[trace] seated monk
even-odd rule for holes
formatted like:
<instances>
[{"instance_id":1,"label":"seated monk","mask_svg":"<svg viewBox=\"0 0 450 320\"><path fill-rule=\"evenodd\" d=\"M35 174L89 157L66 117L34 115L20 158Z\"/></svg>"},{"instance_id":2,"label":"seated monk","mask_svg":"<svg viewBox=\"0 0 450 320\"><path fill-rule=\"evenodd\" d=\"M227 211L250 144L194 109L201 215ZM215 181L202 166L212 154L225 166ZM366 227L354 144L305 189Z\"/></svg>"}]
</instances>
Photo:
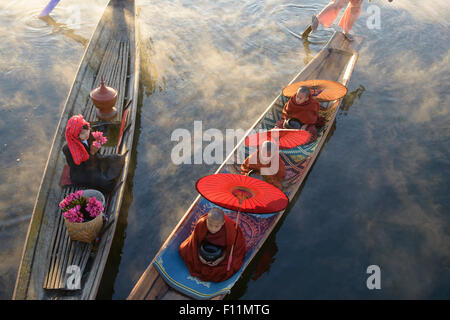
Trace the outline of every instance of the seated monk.
<instances>
[{"instance_id":1,"label":"seated monk","mask_svg":"<svg viewBox=\"0 0 450 320\"><path fill-rule=\"evenodd\" d=\"M262 176L263 180L282 190L282 182L285 178L286 172L284 163L276 149L276 146L271 141L265 141L260 148L248 157L241 166L241 174L246 175L250 173L255 173Z\"/></svg>"},{"instance_id":2,"label":"seated monk","mask_svg":"<svg viewBox=\"0 0 450 320\"><path fill-rule=\"evenodd\" d=\"M108 155L102 155L98 154L98 149L93 145L94 139L91 134L90 125L81 115L75 115L70 118L67 124L65 135L67 144L63 146L63 152L70 169L70 179L73 184L78 186L95 188L107 193L112 191L118 177L121 173L125 160L125 156L116 154Z\"/></svg>"},{"instance_id":3,"label":"seated monk","mask_svg":"<svg viewBox=\"0 0 450 320\"><path fill-rule=\"evenodd\" d=\"M197 277L203 281L221 282L229 278L239 270L242 265L246 250L246 245L244 236L240 227L236 228L235 222L225 215L223 211L218 208L212 208L209 212L201 217L198 221L192 233L186 240L182 242L179 248L179 252L186 264L191 275ZM227 271L228 258L234 241L235 242L230 270Z\"/></svg>"},{"instance_id":4,"label":"seated monk","mask_svg":"<svg viewBox=\"0 0 450 320\"><path fill-rule=\"evenodd\" d=\"M308 143L310 143L317 139L317 131L316 126L320 127L324 125L324 118L319 116L320 103L312 96L309 87L303 86L298 89L297 93L290 98L283 108L281 119L276 123L276 127L281 128L294 128L288 125L289 119L294 119L302 125L306 125L306 130L311 133L311 137Z\"/></svg>"}]
</instances>

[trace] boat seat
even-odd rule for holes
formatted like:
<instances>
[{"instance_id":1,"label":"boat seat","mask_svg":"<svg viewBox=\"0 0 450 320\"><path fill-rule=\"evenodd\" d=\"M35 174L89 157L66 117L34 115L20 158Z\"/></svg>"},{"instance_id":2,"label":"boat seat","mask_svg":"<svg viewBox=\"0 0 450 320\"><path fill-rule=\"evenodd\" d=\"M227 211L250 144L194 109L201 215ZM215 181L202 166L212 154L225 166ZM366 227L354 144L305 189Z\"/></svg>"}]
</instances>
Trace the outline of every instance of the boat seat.
<instances>
[{"instance_id":1,"label":"boat seat","mask_svg":"<svg viewBox=\"0 0 450 320\"><path fill-rule=\"evenodd\" d=\"M70 177L70 169L69 165L65 164L63 169L60 181L60 186L64 187L67 186L71 186L72 184ZM112 146L108 146L110 147L102 147L99 151L100 154L105 155L114 154L115 152L116 147Z\"/></svg>"},{"instance_id":2,"label":"boat seat","mask_svg":"<svg viewBox=\"0 0 450 320\"><path fill-rule=\"evenodd\" d=\"M104 146L100 148L99 153L102 155L107 155L114 154L116 148L115 146L111 146L107 147Z\"/></svg>"}]
</instances>

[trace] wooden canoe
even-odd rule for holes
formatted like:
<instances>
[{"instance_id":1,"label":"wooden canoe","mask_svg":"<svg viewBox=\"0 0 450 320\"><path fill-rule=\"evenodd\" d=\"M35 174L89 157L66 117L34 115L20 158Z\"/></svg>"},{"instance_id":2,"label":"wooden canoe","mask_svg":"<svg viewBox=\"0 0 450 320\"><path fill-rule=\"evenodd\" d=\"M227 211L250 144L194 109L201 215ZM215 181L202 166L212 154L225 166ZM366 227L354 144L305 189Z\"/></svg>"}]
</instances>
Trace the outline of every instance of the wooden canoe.
<instances>
[{"instance_id":1,"label":"wooden canoe","mask_svg":"<svg viewBox=\"0 0 450 320\"><path fill-rule=\"evenodd\" d=\"M167 239L153 260L138 281L129 296L129 300L140 299L223 299L248 266L272 231L283 216L284 211L280 212L273 217L271 221L252 244L253 248L249 253L249 243L247 238L247 253L242 267L232 281L222 288L216 283L204 283L196 278L192 279L186 271L182 270L183 275L182 281L195 280L190 282L192 286L176 279L167 270L173 263L167 261L171 256L165 253L170 250L173 257L177 255L177 246L183 239L177 235L189 235L197 218L209 210L208 204L206 210L202 208L207 200L199 195ZM362 40L358 38L351 43L340 33L335 33L324 48L303 69L290 83L313 79L333 80L347 86L358 56L357 48ZM297 153L290 154L283 152L282 157L286 164L287 172L286 180L283 184L283 189L291 202L312 166L332 127L342 99L322 103L320 113L328 119L325 127L321 130L318 139L314 142L304 146L296 148ZM280 117L286 98L281 93L263 113L246 134L246 136L255 130L272 128L274 124ZM240 173L240 165L235 163L238 151L244 142L245 136L215 173ZM202 284L209 289L214 286L218 288L215 292L206 294L192 289L194 285ZM244 225L243 213L240 220L240 225L247 237L246 231L249 225ZM176 270L188 269L179 262L181 266ZM195 219L191 219L193 215L197 215ZM163 263L168 267L164 269Z\"/></svg>"},{"instance_id":2,"label":"wooden canoe","mask_svg":"<svg viewBox=\"0 0 450 320\"><path fill-rule=\"evenodd\" d=\"M69 93L56 130L31 218L19 268L13 295L13 299L95 299L114 235L122 202L130 162L137 111L139 71L139 34L134 0L110 0L88 44ZM65 130L68 118L81 113L93 126L106 131L109 142L99 150L103 154L125 154L125 163L116 185L112 192L106 195L106 205L104 213L108 220L103 224L98 241L92 244L69 240L58 204L68 194L82 188L62 183L63 172L66 167L66 160L62 151L65 141ZM117 116L107 122L97 121L94 107L89 96L90 91L99 85L102 76L106 84L119 90L116 104ZM82 277L78 283L73 280L76 275ZM71 285L66 282L72 276ZM114 136L109 136L110 131Z\"/></svg>"}]
</instances>

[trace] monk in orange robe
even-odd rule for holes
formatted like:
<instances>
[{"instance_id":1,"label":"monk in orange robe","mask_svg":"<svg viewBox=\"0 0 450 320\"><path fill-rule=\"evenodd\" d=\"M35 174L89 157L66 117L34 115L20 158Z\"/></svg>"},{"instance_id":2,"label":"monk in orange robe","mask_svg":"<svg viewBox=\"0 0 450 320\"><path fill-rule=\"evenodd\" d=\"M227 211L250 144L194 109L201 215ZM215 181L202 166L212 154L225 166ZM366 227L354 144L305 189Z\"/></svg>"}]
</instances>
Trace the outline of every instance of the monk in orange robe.
<instances>
[{"instance_id":1,"label":"monk in orange robe","mask_svg":"<svg viewBox=\"0 0 450 320\"><path fill-rule=\"evenodd\" d=\"M224 281L229 278L241 268L245 256L246 248L245 238L240 227L236 228L235 222L225 215L223 211L217 208L213 208L198 220L192 233L186 240L182 242L179 248L179 252L186 264L191 275L197 277L203 281L219 282ZM235 242L230 270L227 271L228 258L234 241Z\"/></svg>"},{"instance_id":2,"label":"monk in orange robe","mask_svg":"<svg viewBox=\"0 0 450 320\"><path fill-rule=\"evenodd\" d=\"M245 160L241 166L241 174L246 175L252 171L262 176L264 181L269 183L282 190L282 183L285 178L286 172L284 163L279 154L275 149L275 145L269 141L265 141L259 149L253 153ZM278 164L274 163L278 160Z\"/></svg>"},{"instance_id":3,"label":"monk in orange robe","mask_svg":"<svg viewBox=\"0 0 450 320\"><path fill-rule=\"evenodd\" d=\"M316 126L323 126L325 119L319 116L320 104L312 95L308 87L303 86L298 89L296 94L291 97L282 110L282 118L277 122L276 127L283 128L288 128L285 121L291 119L297 120L302 126L306 126L305 130L309 131L311 133L311 137L309 143L317 139L317 131Z\"/></svg>"}]
</instances>

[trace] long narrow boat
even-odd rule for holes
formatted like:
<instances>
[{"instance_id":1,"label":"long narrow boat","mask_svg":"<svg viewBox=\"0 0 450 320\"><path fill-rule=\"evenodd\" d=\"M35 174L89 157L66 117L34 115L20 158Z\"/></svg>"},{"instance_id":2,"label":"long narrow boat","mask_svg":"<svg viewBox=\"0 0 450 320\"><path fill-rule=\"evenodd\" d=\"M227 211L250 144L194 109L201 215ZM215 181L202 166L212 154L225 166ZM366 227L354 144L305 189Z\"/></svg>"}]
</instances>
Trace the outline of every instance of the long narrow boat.
<instances>
[{"instance_id":1,"label":"long narrow boat","mask_svg":"<svg viewBox=\"0 0 450 320\"><path fill-rule=\"evenodd\" d=\"M139 36L136 11L134 0L110 0L92 36L84 54L60 118L46 165L29 226L12 299L95 299L114 235L122 202L131 155L137 110L139 71ZM68 236L58 203L68 194L82 188L73 186L66 178L67 166L62 150L65 143L65 129L68 118L81 113L96 129L105 132L110 141L99 150L103 154L125 154L125 164L113 191L106 195L106 206L104 212L108 222L104 223L98 241L91 244L71 240ZM107 85L119 90L116 105L118 111L115 118L106 122L98 121L89 94L92 89L98 86L102 77Z\"/></svg>"},{"instance_id":2,"label":"long narrow boat","mask_svg":"<svg viewBox=\"0 0 450 320\"><path fill-rule=\"evenodd\" d=\"M130 294L128 299L222 299L226 296L252 260L282 217L285 211L279 212L272 215L241 215L239 224L245 234L247 250L243 265L239 271L228 280L217 283L201 281L197 278L191 276L178 252L179 245L192 231L199 217L209 211L215 205L199 195L167 239ZM328 43L308 65L292 80L290 84L305 80L319 79L335 81L347 86L358 56L356 48L360 42L359 38L350 44L341 33L335 33ZM285 150L281 154L286 166L286 178L283 184L283 192L292 200L311 168L334 122L342 99L322 103L320 112L327 120L326 124L318 133L318 138L313 142L296 148ZM281 93L270 105L249 130L246 136L255 131L271 129L280 117L286 98ZM239 151L243 147L245 136L215 173L240 173ZM235 212L224 210L234 220L236 216Z\"/></svg>"}]
</instances>

